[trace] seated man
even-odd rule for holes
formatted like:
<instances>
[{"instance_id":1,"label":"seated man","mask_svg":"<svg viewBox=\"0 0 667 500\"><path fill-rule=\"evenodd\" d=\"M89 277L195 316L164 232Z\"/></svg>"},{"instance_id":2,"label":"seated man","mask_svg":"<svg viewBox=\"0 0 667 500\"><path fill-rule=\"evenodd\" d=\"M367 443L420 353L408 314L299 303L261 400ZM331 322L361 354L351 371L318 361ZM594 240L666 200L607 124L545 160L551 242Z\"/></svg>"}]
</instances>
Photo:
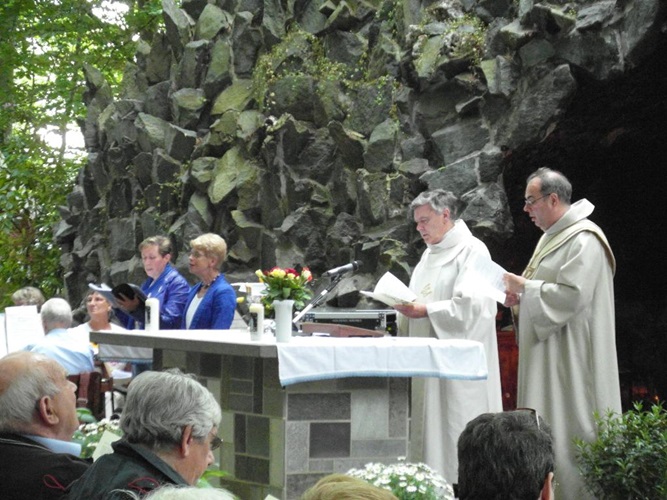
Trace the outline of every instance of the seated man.
<instances>
[{"instance_id":1,"label":"seated man","mask_svg":"<svg viewBox=\"0 0 667 500\"><path fill-rule=\"evenodd\" d=\"M213 451L221 445L221 440L217 436L218 426L221 420L221 409L210 392L192 377L177 370L171 370L164 372L148 371L140 374L130 383L120 423L124 438L112 444L114 452L100 457L80 479L71 485L67 499L74 500L128 498L126 491L134 492L141 497L163 484L194 485L214 459Z\"/></svg>"},{"instance_id":2,"label":"seated man","mask_svg":"<svg viewBox=\"0 0 667 500\"><path fill-rule=\"evenodd\" d=\"M61 298L53 298L46 301L41 308L40 316L44 328L45 336L39 343L28 346L24 350L42 354L58 362L67 370L68 374L75 374L94 371L94 353L86 336L69 331L72 321L72 311L68 302Z\"/></svg>"},{"instance_id":3,"label":"seated man","mask_svg":"<svg viewBox=\"0 0 667 500\"><path fill-rule=\"evenodd\" d=\"M464 500L553 500L553 482L554 456L551 432L548 426L537 414L535 410L521 409L512 412L482 414L468 423L458 441L458 485L454 485L457 498Z\"/></svg>"},{"instance_id":4,"label":"seated man","mask_svg":"<svg viewBox=\"0 0 667 500\"><path fill-rule=\"evenodd\" d=\"M81 447L70 441L78 425L75 403L75 385L67 380L65 370L56 362L42 355L20 351L8 355L0 360L0 490L2 498L7 500L38 499L53 499L60 498L69 484L83 474L89 466L89 462L78 458Z\"/></svg>"}]
</instances>

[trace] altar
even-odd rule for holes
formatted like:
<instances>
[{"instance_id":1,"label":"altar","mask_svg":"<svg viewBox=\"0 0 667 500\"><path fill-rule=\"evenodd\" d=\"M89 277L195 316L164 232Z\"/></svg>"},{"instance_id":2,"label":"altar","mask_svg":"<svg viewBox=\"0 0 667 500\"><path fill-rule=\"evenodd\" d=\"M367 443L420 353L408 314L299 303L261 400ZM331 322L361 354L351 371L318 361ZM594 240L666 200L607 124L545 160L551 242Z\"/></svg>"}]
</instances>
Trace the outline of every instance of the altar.
<instances>
[{"instance_id":1,"label":"altar","mask_svg":"<svg viewBox=\"0 0 667 500\"><path fill-rule=\"evenodd\" d=\"M485 353L482 344L474 341L392 337L360 338L294 337L290 343L276 344L274 337L267 336L261 341L252 341L246 330L173 331L90 332L91 341L104 344L154 348L154 370L177 367L185 372L194 373L219 401L223 411L219 434L224 441L215 460L230 475L221 480L222 485L245 500L262 500L269 494L284 500L297 499L310 486L325 475L363 466L369 462L393 463L407 455L409 438L409 389L411 377L419 376L477 380L487 378Z\"/></svg>"}]
</instances>

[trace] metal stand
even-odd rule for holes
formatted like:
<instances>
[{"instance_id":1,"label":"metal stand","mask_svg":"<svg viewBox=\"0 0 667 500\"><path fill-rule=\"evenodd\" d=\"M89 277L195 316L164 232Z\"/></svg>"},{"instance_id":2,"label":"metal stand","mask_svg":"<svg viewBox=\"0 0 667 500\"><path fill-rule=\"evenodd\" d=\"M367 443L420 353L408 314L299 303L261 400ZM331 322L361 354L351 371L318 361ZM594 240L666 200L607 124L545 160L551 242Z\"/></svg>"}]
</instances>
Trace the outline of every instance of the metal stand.
<instances>
[{"instance_id":1,"label":"metal stand","mask_svg":"<svg viewBox=\"0 0 667 500\"><path fill-rule=\"evenodd\" d=\"M324 299L326 295L336 287L343 277L342 273L331 278L330 284L316 296L305 306L303 310L299 311L293 318L293 323L295 324L300 321L302 317L312 309L321 303Z\"/></svg>"}]
</instances>

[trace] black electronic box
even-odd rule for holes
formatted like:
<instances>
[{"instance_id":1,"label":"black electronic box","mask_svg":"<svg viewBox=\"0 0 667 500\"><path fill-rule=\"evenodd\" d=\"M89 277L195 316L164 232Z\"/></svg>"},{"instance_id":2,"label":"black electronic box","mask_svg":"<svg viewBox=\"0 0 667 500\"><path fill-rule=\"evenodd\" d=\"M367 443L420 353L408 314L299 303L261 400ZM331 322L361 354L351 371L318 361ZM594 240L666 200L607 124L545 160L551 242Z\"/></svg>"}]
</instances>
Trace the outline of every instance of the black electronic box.
<instances>
[{"instance_id":1,"label":"black electronic box","mask_svg":"<svg viewBox=\"0 0 667 500\"><path fill-rule=\"evenodd\" d=\"M385 331L392 336L396 336L397 332L397 315L396 311L392 309L382 310L370 310L344 309L314 309L308 312L301 318L303 322L343 324L360 328L381 331Z\"/></svg>"}]
</instances>

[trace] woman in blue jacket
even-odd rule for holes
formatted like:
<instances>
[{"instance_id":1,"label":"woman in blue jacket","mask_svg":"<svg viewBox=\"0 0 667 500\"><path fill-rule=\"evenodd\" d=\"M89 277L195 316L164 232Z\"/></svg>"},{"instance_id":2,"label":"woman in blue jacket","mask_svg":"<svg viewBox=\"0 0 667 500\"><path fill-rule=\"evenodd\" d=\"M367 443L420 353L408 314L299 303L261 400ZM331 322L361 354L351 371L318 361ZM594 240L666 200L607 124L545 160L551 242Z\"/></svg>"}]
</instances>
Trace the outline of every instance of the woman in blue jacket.
<instances>
[{"instance_id":1,"label":"woman in blue jacket","mask_svg":"<svg viewBox=\"0 0 667 500\"><path fill-rule=\"evenodd\" d=\"M170 263L172 251L172 245L169 238L162 236L153 236L146 239L139 245L143 266L148 278L141 286L141 290L150 298L157 298L159 302L160 322L160 329L179 329L190 286L185 279ZM123 309L117 311L117 315L127 329L144 329L145 307L136 296L134 299L116 299Z\"/></svg>"},{"instance_id":2,"label":"woman in blue jacket","mask_svg":"<svg viewBox=\"0 0 667 500\"><path fill-rule=\"evenodd\" d=\"M191 250L189 258L189 271L201 280L190 289L181 323L181 329L229 329L233 320L236 306L236 293L221 272L221 267L227 256L227 246L225 240L217 234L207 233L196 238L190 242Z\"/></svg>"}]
</instances>

